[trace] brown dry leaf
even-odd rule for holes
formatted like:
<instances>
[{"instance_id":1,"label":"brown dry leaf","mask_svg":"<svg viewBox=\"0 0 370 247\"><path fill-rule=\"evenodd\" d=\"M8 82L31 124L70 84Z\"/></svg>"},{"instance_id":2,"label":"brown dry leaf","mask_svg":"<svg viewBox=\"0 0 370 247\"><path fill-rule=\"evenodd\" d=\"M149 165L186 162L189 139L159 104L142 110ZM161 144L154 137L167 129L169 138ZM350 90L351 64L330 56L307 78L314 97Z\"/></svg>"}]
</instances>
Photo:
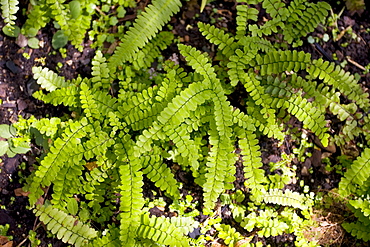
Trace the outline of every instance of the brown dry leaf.
<instances>
[{"instance_id":1,"label":"brown dry leaf","mask_svg":"<svg viewBox=\"0 0 370 247\"><path fill-rule=\"evenodd\" d=\"M10 241L1 246L2 247L12 247L13 245L13 241Z\"/></svg>"},{"instance_id":2,"label":"brown dry leaf","mask_svg":"<svg viewBox=\"0 0 370 247\"><path fill-rule=\"evenodd\" d=\"M2 236L0 236L0 246L4 245L5 243L9 242L9 241L8 237Z\"/></svg>"},{"instance_id":3,"label":"brown dry leaf","mask_svg":"<svg viewBox=\"0 0 370 247\"><path fill-rule=\"evenodd\" d=\"M22 191L24 190L22 188L18 188L14 190L15 196L26 196L26 197L31 193L29 192Z\"/></svg>"}]
</instances>

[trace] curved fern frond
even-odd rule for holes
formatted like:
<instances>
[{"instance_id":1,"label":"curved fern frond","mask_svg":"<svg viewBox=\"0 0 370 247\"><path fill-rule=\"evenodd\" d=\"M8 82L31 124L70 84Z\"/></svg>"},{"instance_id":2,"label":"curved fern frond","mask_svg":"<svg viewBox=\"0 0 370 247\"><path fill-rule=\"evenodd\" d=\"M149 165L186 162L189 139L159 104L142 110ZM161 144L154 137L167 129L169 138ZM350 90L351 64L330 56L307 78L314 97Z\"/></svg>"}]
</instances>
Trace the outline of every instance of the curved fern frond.
<instances>
[{"instance_id":1,"label":"curved fern frond","mask_svg":"<svg viewBox=\"0 0 370 247\"><path fill-rule=\"evenodd\" d=\"M89 88L87 84L83 82L80 86L80 95L81 105L87 117L93 117L97 119L101 119L102 117L107 116L110 112L114 113L117 107L116 103L116 99L102 91L98 91L94 92Z\"/></svg>"},{"instance_id":2,"label":"curved fern frond","mask_svg":"<svg viewBox=\"0 0 370 247\"><path fill-rule=\"evenodd\" d=\"M370 148L365 148L360 157L357 158L348 169L344 174L339 184L339 188L338 192L343 196L345 197L351 194L356 192L365 182L370 176Z\"/></svg>"},{"instance_id":3,"label":"curved fern frond","mask_svg":"<svg viewBox=\"0 0 370 247\"><path fill-rule=\"evenodd\" d=\"M161 56L161 51L165 49L168 45L170 45L173 40L174 36L171 32L163 31L162 31L151 40L151 42L144 46L143 49L139 50L138 52L133 54L132 62L133 64L133 68L137 70L148 68L151 66L152 62L154 62L157 58Z\"/></svg>"},{"instance_id":4,"label":"curved fern frond","mask_svg":"<svg viewBox=\"0 0 370 247\"><path fill-rule=\"evenodd\" d=\"M245 36L247 27L248 21L249 20L257 21L258 17L258 10L254 8L251 8L247 5L237 5L236 7L237 11L236 24L237 24L236 31L236 39L239 39Z\"/></svg>"},{"instance_id":5,"label":"curved fern frond","mask_svg":"<svg viewBox=\"0 0 370 247\"><path fill-rule=\"evenodd\" d=\"M127 33L123 38L122 41L111 58L109 66L112 68L122 65L123 62L132 60L133 54L146 45L156 34L170 19L172 15L176 13L180 10L181 2L178 0L154 0L151 5L146 7L146 11L141 14L136 20L133 27L131 27Z\"/></svg>"},{"instance_id":6,"label":"curved fern frond","mask_svg":"<svg viewBox=\"0 0 370 247\"><path fill-rule=\"evenodd\" d=\"M312 104L297 94L293 94L291 98L288 101L289 106L287 110L288 112L297 117L297 119L303 122L305 128L309 129L315 133L320 139L323 145L327 147L329 140L329 134L327 133L328 129L326 126L326 122L323 113L316 108L312 106Z\"/></svg>"},{"instance_id":7,"label":"curved fern frond","mask_svg":"<svg viewBox=\"0 0 370 247\"><path fill-rule=\"evenodd\" d=\"M42 205L34 209L33 210L36 216L39 216L39 220L45 224L48 230L55 234L56 234L57 238L61 240L65 243L71 244L77 247L85 246L93 239L97 237L97 231L84 224L72 216L49 205L49 206Z\"/></svg>"},{"instance_id":8,"label":"curved fern frond","mask_svg":"<svg viewBox=\"0 0 370 247\"><path fill-rule=\"evenodd\" d=\"M285 51L272 51L264 55L257 54L256 59L258 67L255 69L259 69L262 76L264 75L279 74L286 71L293 71L297 72L304 69L311 64L311 55L307 53L303 52L298 52L295 50L292 51L289 50Z\"/></svg>"}]
</instances>

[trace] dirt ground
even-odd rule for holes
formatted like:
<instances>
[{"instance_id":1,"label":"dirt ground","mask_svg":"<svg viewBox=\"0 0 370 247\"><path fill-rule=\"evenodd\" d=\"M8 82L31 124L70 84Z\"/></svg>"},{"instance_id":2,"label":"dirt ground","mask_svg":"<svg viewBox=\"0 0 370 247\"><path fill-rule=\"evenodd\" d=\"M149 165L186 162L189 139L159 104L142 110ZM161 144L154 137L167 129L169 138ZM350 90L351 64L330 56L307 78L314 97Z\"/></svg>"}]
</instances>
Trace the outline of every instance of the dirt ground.
<instances>
[{"instance_id":1,"label":"dirt ground","mask_svg":"<svg viewBox=\"0 0 370 247\"><path fill-rule=\"evenodd\" d=\"M51 46L51 38L55 30L49 26L41 31L38 36L39 40L43 41L43 47L35 50L21 44L20 40L6 36L0 32L0 97L3 103L0 107L0 124L9 124L17 121L19 114L26 119L32 115L37 117L48 116L60 116L66 109L45 105L33 98L32 94L37 88L32 77L32 67L42 65L55 70L58 62L62 63L63 67L59 70L61 75L69 79L74 78L79 74L87 77L90 73L91 60L95 53L89 46L89 42L86 43L83 52L79 52L71 46L67 45L67 57L63 58L58 52L54 55L50 55L53 50ZM310 44L306 38L301 49L312 54L313 58L321 57L327 60L336 58L337 63L342 64L346 71L360 74L360 82L366 89L370 89L370 74L365 72L364 67L370 63L370 15L366 9L361 15L357 14L351 15L346 9L329 30L322 26L310 35L317 40L322 40L326 32L331 38L326 42L319 42L319 46ZM27 237L29 230L34 229L37 224L32 212L27 209L28 204L26 196L15 196L15 190L24 184L24 175L30 173L29 169L35 161L35 149L25 155L18 155L12 158L2 157L0 179L0 205L6 205L0 209L0 225L10 224L8 235L13 236L14 246L22 246L22 241ZM235 1L218 1L206 7L205 11L194 19L195 14L199 12L199 7L196 1L191 0L183 8L178 15L171 20L174 32L183 42L190 44L203 50L212 52L214 48L201 36L196 26L196 21L208 22L212 17L218 21L214 24L219 27L225 27L232 31L235 27ZM338 174L325 172L322 168L321 159L321 153L315 153L310 159L314 171L311 175L303 172L304 164L297 164L302 172L298 176L304 179L310 187L329 190L337 186L340 178ZM364 244L345 233L340 227L335 227L328 234L333 239L338 239L332 246L356 246ZM261 140L263 150L270 150L263 152L263 159L266 164L276 157L280 152L274 144ZM42 241L41 246L46 246L48 242L53 246L62 246L61 241L48 237L42 227L37 230L38 238ZM165 55L170 55L178 52L176 48L171 46L165 51ZM272 246L284 246L284 239L276 239ZM338 14L342 9L343 5L333 5L334 13ZM338 40L332 40L332 29L338 34L343 34ZM334 223L341 220L332 216L326 222ZM191 184L186 177L179 174L179 179L186 183ZM241 173L237 173L237 181L242 181ZM31 54L29 59L23 57L23 53ZM24 16L18 16L18 22L24 20ZM342 209L333 209L334 214ZM0 30L4 24L0 19ZM194 27L189 30L188 25ZM351 26L352 31L348 32Z\"/></svg>"}]
</instances>

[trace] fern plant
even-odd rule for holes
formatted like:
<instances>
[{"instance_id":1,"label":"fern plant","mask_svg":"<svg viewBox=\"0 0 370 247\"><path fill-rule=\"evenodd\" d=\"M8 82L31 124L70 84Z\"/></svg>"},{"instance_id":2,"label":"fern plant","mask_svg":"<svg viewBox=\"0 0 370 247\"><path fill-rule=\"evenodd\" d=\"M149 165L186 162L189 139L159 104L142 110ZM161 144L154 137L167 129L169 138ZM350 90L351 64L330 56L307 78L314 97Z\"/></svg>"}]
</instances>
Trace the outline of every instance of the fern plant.
<instances>
[{"instance_id":1,"label":"fern plant","mask_svg":"<svg viewBox=\"0 0 370 247\"><path fill-rule=\"evenodd\" d=\"M198 23L199 30L211 42L219 47L218 56L220 62L215 66L208 55L190 46L179 44L178 49L191 69L190 73L170 61L165 62L162 70L148 67L172 41L174 34L159 31L174 13L178 12L181 2L170 0L154 0L125 35L112 56L107 59L98 51L92 63L92 77L66 80L48 69L39 67L33 68L34 77L43 89L33 95L47 103L69 107L74 116L69 119L61 118L21 120L21 126L27 126L48 141L45 153L28 181L29 201L49 229L65 242L78 245L101 246L150 246L155 244L165 246L189 246L195 243L187 236L197 225L194 219L181 214L174 218L150 216L146 206L144 181L149 180L168 198L176 204L182 197L180 190L182 186L174 174L180 169L188 173L203 190L202 207L203 214L211 214L222 193L234 189L236 162L242 162L245 180L243 194L250 202L245 205L240 201L233 213L238 213L239 222L249 233L266 238L287 233L296 234L296 246L309 246L302 231L310 223L312 197L282 189L290 179L278 180L273 174L267 175L263 167L258 137L264 136L282 141L291 132L284 124L293 117L301 121L303 128L320 139L324 147L333 141L339 144L352 139L369 123L362 117L369 107L369 99L353 76L323 59L312 60L310 54L287 49L301 44L300 39L325 19L329 5L323 2L315 4L296 0L287 5L279 0L251 1L238 5L236 35L231 34L207 24ZM333 138L330 134L330 124L324 117L328 111L343 122L343 127ZM271 19L261 26L247 23L257 20L258 10L251 5L261 2ZM242 88L245 92L244 105L233 105L229 95ZM36 206L39 198L47 196L42 188L51 188L50 206ZM56 16L67 11L60 3L52 8ZM274 44L269 41L271 37L279 37L281 42ZM78 219L76 228L70 224L71 217ZM285 168L287 176L294 176L294 172ZM236 234L229 242L235 241L240 237ZM98 229L92 229L96 221Z\"/></svg>"}]
</instances>

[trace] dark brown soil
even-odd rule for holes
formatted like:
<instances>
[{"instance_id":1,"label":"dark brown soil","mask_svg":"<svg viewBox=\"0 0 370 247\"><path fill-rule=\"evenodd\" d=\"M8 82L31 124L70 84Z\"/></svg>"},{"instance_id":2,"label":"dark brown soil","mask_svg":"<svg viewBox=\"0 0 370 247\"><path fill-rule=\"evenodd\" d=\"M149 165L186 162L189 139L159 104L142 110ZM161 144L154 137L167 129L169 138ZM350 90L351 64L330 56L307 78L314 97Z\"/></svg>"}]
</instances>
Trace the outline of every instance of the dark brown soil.
<instances>
[{"instance_id":1,"label":"dark brown soil","mask_svg":"<svg viewBox=\"0 0 370 247\"><path fill-rule=\"evenodd\" d=\"M26 47L21 48L15 38L8 37L0 32L0 97L3 103L0 107L0 124L8 124L16 122L20 114L24 119L33 115L37 117L48 116L60 116L66 109L53 107L43 104L35 99L31 95L35 87L32 77L32 67L42 65L57 71L57 63L62 63L63 67L59 69L60 74L68 79L75 78L79 73L84 77L90 74L91 60L95 53L86 43L83 52L79 52L71 46L67 46L67 57L63 59L59 52L52 56L51 38L54 31L51 27L43 29L37 38L45 43L41 49L33 49ZM334 41L331 34L333 27L327 29L319 28L310 36L317 37L321 40L319 44L329 57L325 56L316 46L309 44L306 40L302 49L311 53L314 58L331 59L335 53L338 62L344 65L345 70L359 74L361 78L360 82L366 89L370 88L370 73L364 73L363 67L370 63L370 16L367 10L361 16L357 14L352 16L345 10L336 23L339 32L351 26L353 35L346 33L338 40ZM13 236L14 246L18 245L27 237L29 230L35 229L36 220L32 212L27 209L27 197L21 196L15 196L14 190L23 186L24 182L23 176L30 173L29 168L35 161L34 153L30 152L26 155L18 155L13 158L3 157L0 166L0 206L5 206L0 208L0 225L10 224L8 235ZM198 1L190 0L183 8L181 12L175 17L170 22L176 35L180 37L181 42L194 46L204 51L214 53L214 48L200 34L196 25L197 21L209 22L214 18L216 27L223 27L233 31L235 24L235 1L218 1L207 6L203 13L199 13ZM321 163L321 151L316 150L309 161L314 171L311 175L302 172L299 176L312 188L321 188L325 190L329 190L337 186L340 178L339 174L325 172ZM281 152L274 144L261 140L262 150L270 150L263 153L264 163L277 159ZM337 233L333 232L333 239L340 237L332 246L358 246L353 238L337 229ZM50 243L54 246L62 246L61 242L47 236L42 227L37 229L38 237L44 246ZM186 184L185 189L191 182L185 174L178 174L178 179ZM287 239L281 238L270 244L274 246L283 246ZM171 46L166 52L166 57L178 52L176 46ZM330 37L329 42L323 42L322 38L326 32ZM334 12L338 14L343 6L334 6ZM242 173L238 172L236 181L243 181ZM297 166L303 171L306 164L301 164L297 162ZM24 58L23 53L31 54L29 59ZM200 188L193 188L193 192L200 192ZM22 162L26 162L26 166L19 167ZM0 19L0 30L4 24ZM330 218L332 224L336 219ZM18 21L25 18L20 16Z\"/></svg>"}]
</instances>

